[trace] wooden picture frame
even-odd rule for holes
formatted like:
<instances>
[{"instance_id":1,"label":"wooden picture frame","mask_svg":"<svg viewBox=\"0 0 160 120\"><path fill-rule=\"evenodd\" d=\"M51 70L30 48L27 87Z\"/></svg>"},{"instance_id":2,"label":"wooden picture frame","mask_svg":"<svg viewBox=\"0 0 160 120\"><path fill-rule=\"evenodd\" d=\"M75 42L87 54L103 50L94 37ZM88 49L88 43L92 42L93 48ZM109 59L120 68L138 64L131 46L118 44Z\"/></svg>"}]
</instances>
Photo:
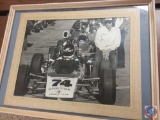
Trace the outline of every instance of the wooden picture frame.
<instances>
[{"instance_id":1,"label":"wooden picture frame","mask_svg":"<svg viewBox=\"0 0 160 120\"><path fill-rule=\"evenodd\" d=\"M10 113L15 114L38 117L42 118L69 119L84 119L113 118L141 119L143 119L146 117L150 117L156 119L159 117L159 92L157 57L157 48L155 27L154 10L154 0L143 0L139 1L127 0L117 0L115 1L91 1L81 2L61 3L47 4L19 5L15 5L11 6L6 29L3 42L0 58L1 67L0 70L1 85L0 94L1 99L0 104L0 112ZM129 65L130 77L130 105L126 107L122 105L122 106L86 103L80 102L56 101L52 101L47 99L29 98L14 95L14 91L15 87L18 70L18 66L20 62L26 27L27 21L30 20L59 20L97 18L113 18L115 17L126 17L130 18L130 58L129 56L130 61ZM155 107L157 112L156 116L147 116L146 110L150 106ZM148 33L148 42L144 40L142 30L143 29L147 29L146 33ZM142 6L149 8L145 11L148 16L143 16L140 11L142 8ZM141 21L143 17L148 23L143 26ZM148 94L150 100L146 102L145 98ZM145 74L149 74L148 78L144 78ZM145 58L147 62L142 63ZM147 56L143 59L143 54ZM17 31L14 31L16 27ZM148 86L145 89L144 86Z\"/></svg>"}]
</instances>

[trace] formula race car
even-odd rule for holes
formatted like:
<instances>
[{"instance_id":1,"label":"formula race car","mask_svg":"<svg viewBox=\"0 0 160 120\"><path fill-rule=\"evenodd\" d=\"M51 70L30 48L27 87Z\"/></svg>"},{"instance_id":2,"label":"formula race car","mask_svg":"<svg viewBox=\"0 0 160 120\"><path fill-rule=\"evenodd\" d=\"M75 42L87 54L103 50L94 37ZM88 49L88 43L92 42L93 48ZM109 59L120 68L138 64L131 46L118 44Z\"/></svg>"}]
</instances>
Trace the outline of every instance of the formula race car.
<instances>
[{"instance_id":1,"label":"formula race car","mask_svg":"<svg viewBox=\"0 0 160 120\"><path fill-rule=\"evenodd\" d=\"M48 60L44 60L43 54L39 53L34 54L31 61L31 65L20 65L16 83L15 88L14 95L18 96L22 96L28 94L28 91L32 91L32 93L36 93L38 91L43 91L44 98L55 99L67 99L75 101L77 97L81 96L82 92L87 90L87 94L92 95L90 96L97 94L97 98L100 103L105 104L114 104L116 100L116 83L112 68L100 70L98 77L92 77L91 74L95 57L95 52L94 45L87 40L87 37L84 37L84 34L80 34L78 41L75 42L74 39L69 37L69 32L64 32L64 40L58 42L56 47L54 46L49 48ZM32 84L29 83L32 81Z\"/></svg>"}]
</instances>

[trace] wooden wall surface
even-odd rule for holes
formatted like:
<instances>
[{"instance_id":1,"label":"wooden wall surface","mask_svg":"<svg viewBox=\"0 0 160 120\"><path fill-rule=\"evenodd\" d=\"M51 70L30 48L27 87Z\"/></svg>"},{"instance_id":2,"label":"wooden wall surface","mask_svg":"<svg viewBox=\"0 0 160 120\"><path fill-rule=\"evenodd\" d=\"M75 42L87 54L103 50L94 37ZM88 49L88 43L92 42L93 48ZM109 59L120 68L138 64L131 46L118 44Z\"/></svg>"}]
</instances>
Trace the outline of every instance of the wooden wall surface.
<instances>
[{"instance_id":1,"label":"wooden wall surface","mask_svg":"<svg viewBox=\"0 0 160 120\"><path fill-rule=\"evenodd\" d=\"M0 0L0 49L1 47L4 35L5 27L6 27L7 17L9 10L9 9L11 5L24 4L31 4L44 3L48 3L65 2L76 2L87 1L85 0ZM160 0L156 0L156 8L157 6L156 13L156 20L157 32L157 36L158 40L157 41L158 45L158 49L159 69L160 71ZM0 116L0 120L44 120L44 119L28 117L25 116L21 116L1 113ZM159 75L160 77L160 74Z\"/></svg>"},{"instance_id":2,"label":"wooden wall surface","mask_svg":"<svg viewBox=\"0 0 160 120\"><path fill-rule=\"evenodd\" d=\"M7 16L0 16L0 49L2 44L3 39L6 26L7 20Z\"/></svg>"}]
</instances>

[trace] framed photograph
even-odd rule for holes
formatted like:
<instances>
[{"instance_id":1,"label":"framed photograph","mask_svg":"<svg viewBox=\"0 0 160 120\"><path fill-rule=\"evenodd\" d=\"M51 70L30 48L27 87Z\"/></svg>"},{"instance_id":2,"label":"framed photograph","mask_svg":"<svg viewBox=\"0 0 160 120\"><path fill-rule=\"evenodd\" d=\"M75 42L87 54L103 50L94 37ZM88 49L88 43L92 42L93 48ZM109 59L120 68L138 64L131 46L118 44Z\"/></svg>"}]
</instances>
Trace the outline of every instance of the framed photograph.
<instances>
[{"instance_id":1,"label":"framed photograph","mask_svg":"<svg viewBox=\"0 0 160 120\"><path fill-rule=\"evenodd\" d=\"M0 56L0 61L1 65L0 72L1 81L0 86L0 112L1 112L52 119L115 119L119 118L130 119L142 119L149 118L158 119L159 107L159 91L157 57L157 48L154 15L154 1L150 0L132 1L116 0L114 1L95 1L41 4L23 5L11 6L4 38Z\"/></svg>"}]
</instances>

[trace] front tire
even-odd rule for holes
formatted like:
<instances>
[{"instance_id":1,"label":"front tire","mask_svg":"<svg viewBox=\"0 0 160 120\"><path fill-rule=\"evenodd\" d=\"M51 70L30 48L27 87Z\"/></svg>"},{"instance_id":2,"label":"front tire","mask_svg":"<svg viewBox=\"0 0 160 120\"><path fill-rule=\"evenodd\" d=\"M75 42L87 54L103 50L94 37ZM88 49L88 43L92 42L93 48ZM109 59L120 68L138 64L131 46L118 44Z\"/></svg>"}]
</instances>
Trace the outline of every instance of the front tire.
<instances>
[{"instance_id":1,"label":"front tire","mask_svg":"<svg viewBox=\"0 0 160 120\"><path fill-rule=\"evenodd\" d=\"M34 54L31 61L30 72L34 74L39 73L41 73L41 66L43 62L44 58L43 54L37 53L35 54Z\"/></svg>"},{"instance_id":2,"label":"front tire","mask_svg":"<svg viewBox=\"0 0 160 120\"><path fill-rule=\"evenodd\" d=\"M28 91L29 77L28 79L29 71L29 66L27 65L20 65L18 72L17 79L15 87L14 95L18 96L22 96L26 94Z\"/></svg>"},{"instance_id":3,"label":"front tire","mask_svg":"<svg viewBox=\"0 0 160 120\"><path fill-rule=\"evenodd\" d=\"M99 90L100 102L104 104L114 105L113 104L115 103L116 99L116 82L115 75L115 71L111 69L104 69L102 72L100 79L101 79L99 85Z\"/></svg>"}]
</instances>

